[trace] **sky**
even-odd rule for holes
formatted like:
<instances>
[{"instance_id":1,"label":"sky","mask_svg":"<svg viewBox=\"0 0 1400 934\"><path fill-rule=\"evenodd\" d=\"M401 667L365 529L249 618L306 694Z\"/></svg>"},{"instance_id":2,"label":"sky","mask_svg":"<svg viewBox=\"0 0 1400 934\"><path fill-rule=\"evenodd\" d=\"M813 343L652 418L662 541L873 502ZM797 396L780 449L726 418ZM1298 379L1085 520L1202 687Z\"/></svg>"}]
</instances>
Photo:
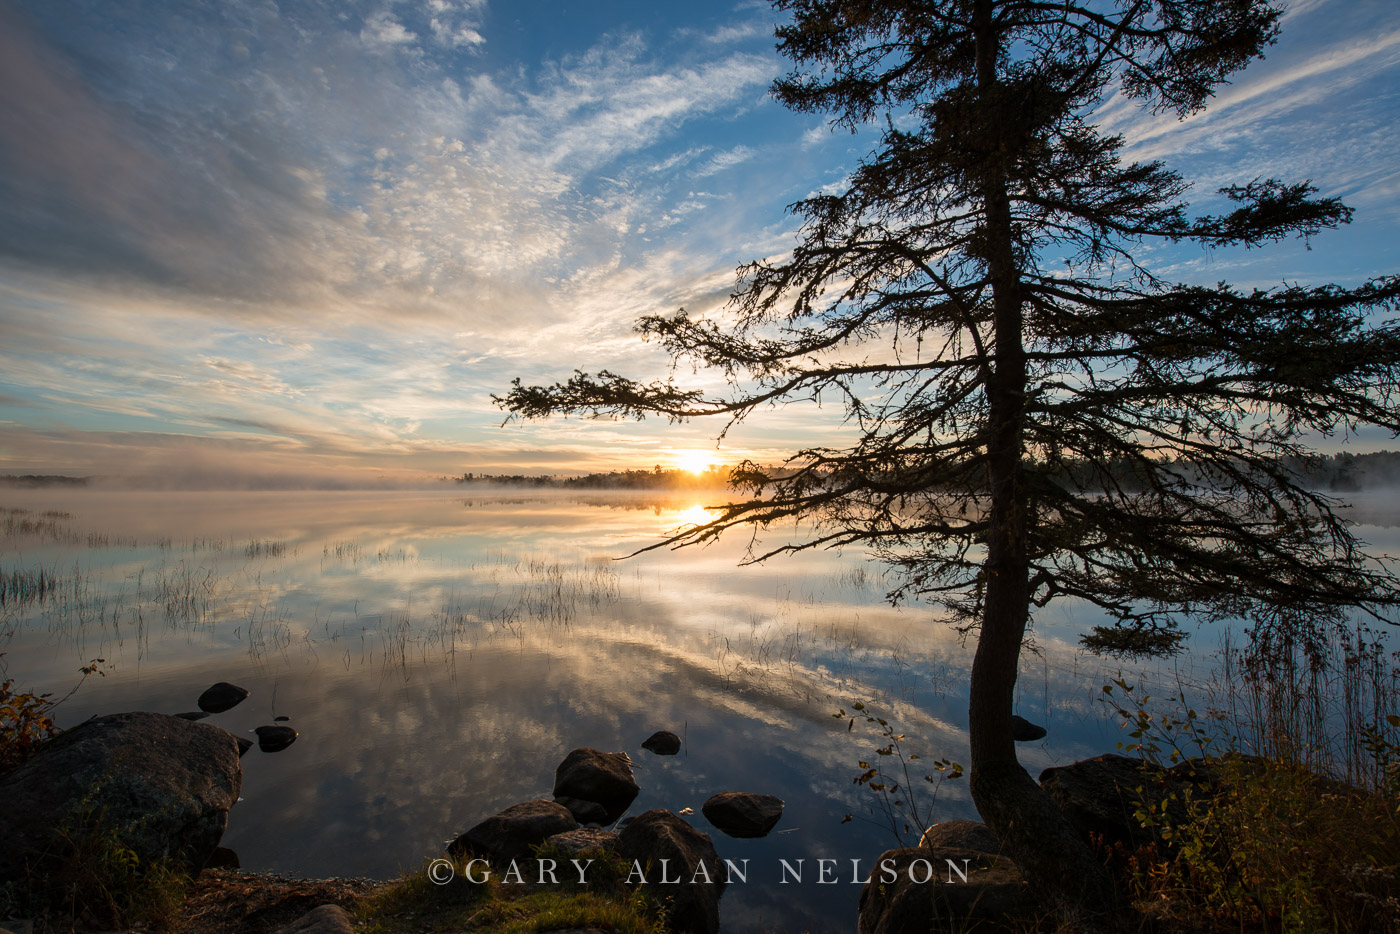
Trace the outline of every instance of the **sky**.
<instances>
[{"instance_id":1,"label":"sky","mask_svg":"<svg viewBox=\"0 0 1400 934\"><path fill-rule=\"evenodd\" d=\"M516 378L545 383L599 367L641 378L665 377L670 363L631 329L641 314L722 307L740 263L785 252L796 240L790 203L839 186L875 142L875 132L833 131L819 115L788 113L768 96L769 83L787 70L772 40L776 15L765 2L555 2L520 0L0 0L0 472L153 477L184 486L373 485L472 472L566 473L749 458L769 463L799 445L840 441L838 411L796 405L760 413L715 444L722 424L567 420L507 424L491 400ZM1194 182L1193 197L1258 177L1306 179L1356 210L1353 224L1315 239L1252 251L1154 247L1145 255L1169 279L1266 287L1286 282L1356 282L1400 268L1400 4L1390 0L1293 0L1279 42L1193 118L1155 117L1119 97L1107 100L1096 119L1126 139L1129 159L1159 158ZM1393 438L1361 436L1357 449L1396 448ZM715 375L677 372L688 385L718 387Z\"/></svg>"}]
</instances>

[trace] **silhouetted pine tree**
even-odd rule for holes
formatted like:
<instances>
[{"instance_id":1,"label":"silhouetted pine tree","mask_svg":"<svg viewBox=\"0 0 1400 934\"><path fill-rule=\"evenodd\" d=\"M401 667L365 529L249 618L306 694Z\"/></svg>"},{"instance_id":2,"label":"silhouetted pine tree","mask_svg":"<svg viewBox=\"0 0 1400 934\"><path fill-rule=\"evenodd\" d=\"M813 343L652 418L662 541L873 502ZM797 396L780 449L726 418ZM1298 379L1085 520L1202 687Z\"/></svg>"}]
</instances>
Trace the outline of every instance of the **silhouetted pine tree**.
<instances>
[{"instance_id":1,"label":"silhouetted pine tree","mask_svg":"<svg viewBox=\"0 0 1400 934\"><path fill-rule=\"evenodd\" d=\"M1400 432L1397 392L1400 334L1373 314L1396 306L1400 280L1248 290L1169 283L1142 265L1140 245L1153 241L1252 247L1346 223L1350 210L1307 185L1255 179L1225 190L1225 213L1192 217L1183 179L1157 162L1123 164L1120 140L1090 123L1095 108L1116 88L1155 110L1188 114L1203 107L1216 86L1274 41L1281 8L1261 0L944 0L776 0L791 18L776 34L795 70L773 86L787 107L830 114L840 126L885 125L878 148L850 177L848 190L796 204L805 226L790 258L747 265L724 323L678 315L644 317L638 327L676 357L725 372L733 391L716 398L666 382L641 383L604 371L545 388L519 383L499 402L524 418L571 412L740 419L775 402L819 396L843 401L851 428L849 446L798 451L782 477L747 464L735 478L752 495L670 543L703 542L731 527L802 515L825 530L810 542L777 544L772 550L858 544L904 571L893 598L920 597L945 605L978 638L970 685L971 790L978 809L1041 896L1065 919L1093 927L1116 909L1106 874L1015 758L1010 722L1018 661L1031 612L1063 597L1088 601L1119 622L1090 636L1100 646L1170 642L1179 615L1252 618L1257 634L1313 632L1359 605L1382 615L1397 604L1396 579L1364 557L1328 498L1304 488L1283 462L1309 456L1307 438L1369 424Z\"/></svg>"}]
</instances>

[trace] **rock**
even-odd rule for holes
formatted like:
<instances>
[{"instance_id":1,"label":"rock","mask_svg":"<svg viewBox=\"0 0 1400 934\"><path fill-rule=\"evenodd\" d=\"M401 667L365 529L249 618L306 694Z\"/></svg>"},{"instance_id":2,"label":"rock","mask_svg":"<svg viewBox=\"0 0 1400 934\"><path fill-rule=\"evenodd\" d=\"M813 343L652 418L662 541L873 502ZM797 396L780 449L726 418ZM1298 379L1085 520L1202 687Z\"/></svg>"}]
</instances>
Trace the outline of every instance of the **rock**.
<instances>
[{"instance_id":1,"label":"rock","mask_svg":"<svg viewBox=\"0 0 1400 934\"><path fill-rule=\"evenodd\" d=\"M207 718L210 714L204 711L191 711L174 714L175 717L191 721L198 721Z\"/></svg>"},{"instance_id":2,"label":"rock","mask_svg":"<svg viewBox=\"0 0 1400 934\"><path fill-rule=\"evenodd\" d=\"M354 928L349 915L341 906L333 904L326 904L312 910L293 923L282 928L277 934L353 934Z\"/></svg>"},{"instance_id":3,"label":"rock","mask_svg":"<svg viewBox=\"0 0 1400 934\"><path fill-rule=\"evenodd\" d=\"M1187 818L1179 797L1188 784L1184 779L1140 760L1113 754L1105 754L1068 765L1044 770L1039 779L1042 788L1085 839L1100 837L1108 844L1121 843L1130 848L1158 841L1153 833L1142 828L1133 813L1140 808L1158 809L1173 793L1178 795L1177 803L1168 803L1168 821L1175 824Z\"/></svg>"},{"instance_id":4,"label":"rock","mask_svg":"<svg viewBox=\"0 0 1400 934\"><path fill-rule=\"evenodd\" d=\"M93 718L43 743L33 757L0 780L0 884L23 879L26 874L61 875L73 852L73 843L98 834L109 835L146 865L169 860L170 867L192 875L205 865L225 830L229 809L238 798L242 777L235 737L221 728L157 713L135 712Z\"/></svg>"},{"instance_id":5,"label":"rock","mask_svg":"<svg viewBox=\"0 0 1400 934\"><path fill-rule=\"evenodd\" d=\"M209 713L219 713L229 710L240 703L249 696L250 691L227 682L217 682L202 693L197 702L200 709Z\"/></svg>"},{"instance_id":6,"label":"rock","mask_svg":"<svg viewBox=\"0 0 1400 934\"><path fill-rule=\"evenodd\" d=\"M640 745L658 755L674 755L679 752L681 745L680 737L673 732L662 730L654 733Z\"/></svg>"},{"instance_id":7,"label":"rock","mask_svg":"<svg viewBox=\"0 0 1400 934\"><path fill-rule=\"evenodd\" d=\"M204 866L205 869L237 869L241 866L239 858L236 852L226 847L219 846L214 849Z\"/></svg>"},{"instance_id":8,"label":"rock","mask_svg":"<svg viewBox=\"0 0 1400 934\"><path fill-rule=\"evenodd\" d=\"M603 824L608 823L609 814L607 809L599 803L570 797L556 797L555 801L567 808L580 824Z\"/></svg>"},{"instance_id":9,"label":"rock","mask_svg":"<svg viewBox=\"0 0 1400 934\"><path fill-rule=\"evenodd\" d=\"M289 722L291 719L291 717L283 715L274 717L274 722Z\"/></svg>"},{"instance_id":10,"label":"rock","mask_svg":"<svg viewBox=\"0 0 1400 934\"><path fill-rule=\"evenodd\" d=\"M240 758L250 749L253 747L254 743L246 738L239 736L234 736L238 747L238 754Z\"/></svg>"},{"instance_id":11,"label":"rock","mask_svg":"<svg viewBox=\"0 0 1400 934\"><path fill-rule=\"evenodd\" d=\"M545 840L545 844L557 847L574 855L593 850L611 851L615 849L619 835L612 831L595 828L580 828L552 835Z\"/></svg>"},{"instance_id":12,"label":"rock","mask_svg":"<svg viewBox=\"0 0 1400 934\"><path fill-rule=\"evenodd\" d=\"M476 825L461 835L449 845L448 852L455 857L469 854L505 862L530 856L530 848L543 842L550 836L578 829L578 824L565 806L547 800L535 800L514 805Z\"/></svg>"},{"instance_id":13,"label":"rock","mask_svg":"<svg viewBox=\"0 0 1400 934\"><path fill-rule=\"evenodd\" d=\"M294 728L283 726L259 726L254 731L258 738L258 745L263 752L278 752L290 746L297 738L299 734Z\"/></svg>"},{"instance_id":14,"label":"rock","mask_svg":"<svg viewBox=\"0 0 1400 934\"><path fill-rule=\"evenodd\" d=\"M625 753L607 753L585 747L572 750L557 768L553 791L554 797L571 797L602 804L611 815L619 815L636 797L640 790L634 779L630 760Z\"/></svg>"},{"instance_id":15,"label":"rock","mask_svg":"<svg viewBox=\"0 0 1400 934\"><path fill-rule=\"evenodd\" d=\"M765 836L778 822L783 812L784 802L773 795L733 792L715 794L702 805L702 813L713 825L728 835L737 838L751 838Z\"/></svg>"},{"instance_id":16,"label":"rock","mask_svg":"<svg viewBox=\"0 0 1400 934\"><path fill-rule=\"evenodd\" d=\"M709 837L670 811L655 808L634 818L619 835L616 852L622 859L641 866L646 878L645 886L652 895L671 902L670 918L671 928L677 934L716 934L719 925L718 904L727 877ZM668 878L680 878L679 884L663 884L663 859L668 861L664 868ZM703 862L704 870L698 868Z\"/></svg>"},{"instance_id":17,"label":"rock","mask_svg":"<svg viewBox=\"0 0 1400 934\"><path fill-rule=\"evenodd\" d=\"M1044 727L1034 724L1018 715L1013 715L1011 719L1012 723L1012 739L1017 742L1026 742L1035 741L1043 738L1048 734Z\"/></svg>"},{"instance_id":18,"label":"rock","mask_svg":"<svg viewBox=\"0 0 1400 934\"><path fill-rule=\"evenodd\" d=\"M920 840L920 848L935 848L948 847L973 850L991 854L999 854L1001 849L999 842L988 826L981 822L969 820L954 820L937 823L927 828Z\"/></svg>"},{"instance_id":19,"label":"rock","mask_svg":"<svg viewBox=\"0 0 1400 934\"><path fill-rule=\"evenodd\" d=\"M858 934L902 934L932 932L939 934L977 930L1032 930L1041 912L1015 865L1007 857L954 847L917 848L887 850L880 858L860 896ZM966 883L960 873L966 873Z\"/></svg>"}]
</instances>

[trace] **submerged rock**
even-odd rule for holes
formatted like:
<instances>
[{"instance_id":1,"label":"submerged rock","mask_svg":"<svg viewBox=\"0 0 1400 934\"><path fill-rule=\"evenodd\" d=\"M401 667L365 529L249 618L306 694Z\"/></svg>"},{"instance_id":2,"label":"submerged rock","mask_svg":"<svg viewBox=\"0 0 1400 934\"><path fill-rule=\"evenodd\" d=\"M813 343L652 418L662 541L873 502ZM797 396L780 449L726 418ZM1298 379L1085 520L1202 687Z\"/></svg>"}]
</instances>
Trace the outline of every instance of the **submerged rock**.
<instances>
[{"instance_id":1,"label":"submerged rock","mask_svg":"<svg viewBox=\"0 0 1400 934\"><path fill-rule=\"evenodd\" d=\"M194 874L206 864L225 830L229 809L238 798L242 777L235 736L220 728L159 713L133 712L93 718L44 743L34 756L0 781L0 884L32 876L61 878L74 854L74 845L97 836L129 849L144 866L167 861L175 870Z\"/></svg>"},{"instance_id":2,"label":"submerged rock","mask_svg":"<svg viewBox=\"0 0 1400 934\"><path fill-rule=\"evenodd\" d=\"M452 856L473 855L504 861L525 858L530 855L530 849L554 835L578 829L578 824L566 808L555 802L541 799L517 804L477 824L461 835L448 846L448 851Z\"/></svg>"},{"instance_id":3,"label":"submerged rock","mask_svg":"<svg viewBox=\"0 0 1400 934\"><path fill-rule=\"evenodd\" d=\"M210 713L219 713L229 710L240 703L249 696L250 692L242 687L226 682L217 682L201 694L197 702L201 710Z\"/></svg>"},{"instance_id":4,"label":"submerged rock","mask_svg":"<svg viewBox=\"0 0 1400 934\"><path fill-rule=\"evenodd\" d=\"M274 722L287 722L291 720L291 717L283 715L274 717Z\"/></svg>"},{"instance_id":5,"label":"submerged rock","mask_svg":"<svg viewBox=\"0 0 1400 934\"><path fill-rule=\"evenodd\" d=\"M207 718L210 714L204 711L190 711L173 714L174 717L190 721L198 721Z\"/></svg>"},{"instance_id":6,"label":"submerged rock","mask_svg":"<svg viewBox=\"0 0 1400 934\"><path fill-rule=\"evenodd\" d=\"M702 810L705 817L716 827L728 835L737 838L751 838L765 836L778 822L783 812L784 802L773 795L735 792L724 792L713 796L704 803Z\"/></svg>"},{"instance_id":7,"label":"submerged rock","mask_svg":"<svg viewBox=\"0 0 1400 934\"><path fill-rule=\"evenodd\" d=\"M259 726L254 731L258 738L258 745L263 752L278 752L290 746L298 737L298 732L290 726Z\"/></svg>"},{"instance_id":8,"label":"submerged rock","mask_svg":"<svg viewBox=\"0 0 1400 934\"><path fill-rule=\"evenodd\" d=\"M681 738L671 731L662 730L654 733L640 745L657 755L675 755L681 749Z\"/></svg>"},{"instance_id":9,"label":"submerged rock","mask_svg":"<svg viewBox=\"0 0 1400 934\"><path fill-rule=\"evenodd\" d=\"M1013 740L1017 742L1026 742L1035 741L1043 738L1047 735L1047 731L1044 727L1034 724L1018 715L1013 715L1011 719Z\"/></svg>"},{"instance_id":10,"label":"submerged rock","mask_svg":"<svg viewBox=\"0 0 1400 934\"><path fill-rule=\"evenodd\" d=\"M240 758L250 749L254 746L254 742L242 736L235 736L238 749L238 754Z\"/></svg>"},{"instance_id":11,"label":"submerged rock","mask_svg":"<svg viewBox=\"0 0 1400 934\"><path fill-rule=\"evenodd\" d=\"M557 768L553 792L555 797L567 797L596 802L604 806L610 814L620 814L636 797L640 790L633 776L631 761L625 753L609 753L585 747L572 750Z\"/></svg>"}]
</instances>

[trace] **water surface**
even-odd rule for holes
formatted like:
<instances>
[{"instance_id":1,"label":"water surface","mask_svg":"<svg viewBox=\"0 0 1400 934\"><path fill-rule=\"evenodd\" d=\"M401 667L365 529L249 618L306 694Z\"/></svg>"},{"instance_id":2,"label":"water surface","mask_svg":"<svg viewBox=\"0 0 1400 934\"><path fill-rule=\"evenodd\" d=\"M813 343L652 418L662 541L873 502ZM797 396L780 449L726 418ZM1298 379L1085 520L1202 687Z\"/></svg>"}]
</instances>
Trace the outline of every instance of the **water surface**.
<instances>
[{"instance_id":1,"label":"water surface","mask_svg":"<svg viewBox=\"0 0 1400 934\"><path fill-rule=\"evenodd\" d=\"M88 660L103 657L105 678L90 677L58 710L61 725L116 710L186 711L213 681L230 680L253 692L245 703L208 721L241 734L286 715L302 735L283 753L245 755L243 793L224 836L246 868L307 875L389 877L416 866L467 827L516 801L550 796L554 767L577 745L629 752L642 789L630 813L661 806L681 813L712 836L722 858L750 861L747 883L729 886L721 905L726 930L852 930L860 886L852 883L851 859L869 866L897 840L871 791L852 782L883 741L868 725L831 716L861 701L903 733L925 807L927 760L967 761L966 685L972 650L927 605L889 607L880 567L855 553L809 552L740 568L749 538L736 534L715 546L614 560L655 541L668 529L703 518L702 499L443 490L430 493L113 493L94 491L7 491L0 496L0 571L42 569L62 583L42 600L0 607L0 652L19 687L65 692ZM1067 604L1041 614L1018 686L1018 712L1050 729L1047 739L1021 747L1029 771L1112 750L1122 734L1098 692L1124 666L1085 655L1074 643L1091 616ZM761 840L733 840L710 826L699 811L704 800L720 791L770 792L788 803L776 832ZM1207 677L1216 641L1202 633L1188 656L1131 675L1162 694ZM931 814L938 820L975 816L964 780L942 784ZM639 747L658 728L684 736L682 754L660 758ZM818 859L839 860L838 883L817 883ZM781 859L804 874L801 883L785 881Z\"/></svg>"}]
</instances>

